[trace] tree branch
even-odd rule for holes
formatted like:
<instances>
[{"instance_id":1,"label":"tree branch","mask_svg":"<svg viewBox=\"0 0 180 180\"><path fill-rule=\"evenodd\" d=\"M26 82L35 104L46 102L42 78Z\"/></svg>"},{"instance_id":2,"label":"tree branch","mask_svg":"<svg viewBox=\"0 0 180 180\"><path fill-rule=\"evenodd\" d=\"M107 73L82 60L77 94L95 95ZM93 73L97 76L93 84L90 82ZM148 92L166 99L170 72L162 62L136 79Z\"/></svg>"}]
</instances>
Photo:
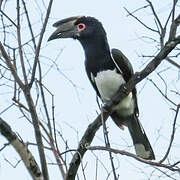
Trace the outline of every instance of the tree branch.
<instances>
[{"instance_id":1,"label":"tree branch","mask_svg":"<svg viewBox=\"0 0 180 180\"><path fill-rule=\"evenodd\" d=\"M33 66L31 79L30 84L31 87L33 83L35 78L36 69L38 62L40 50L41 46L42 40L44 36L45 31L49 17L53 1L54 0L50 0L47 11L45 19L43 25L40 35L39 41L37 46L36 49L34 64Z\"/></svg>"},{"instance_id":2,"label":"tree branch","mask_svg":"<svg viewBox=\"0 0 180 180\"><path fill-rule=\"evenodd\" d=\"M20 60L22 71L24 78L25 84L26 84L28 83L27 78L25 66L24 61L22 48L21 37L21 32L20 17L20 9L19 0L17 0L17 35L18 47Z\"/></svg>"},{"instance_id":3,"label":"tree branch","mask_svg":"<svg viewBox=\"0 0 180 180\"><path fill-rule=\"evenodd\" d=\"M18 137L12 130L10 126L1 118L0 119L0 132L8 141L14 148L17 152L21 158L28 171L34 180L43 180L43 177L39 167L34 157L31 153L27 147Z\"/></svg>"},{"instance_id":4,"label":"tree branch","mask_svg":"<svg viewBox=\"0 0 180 180\"><path fill-rule=\"evenodd\" d=\"M43 175L46 180L50 179L49 178L47 166L44 150L43 145L41 133L38 121L39 121L38 117L34 104L33 100L31 95L29 86L25 86L20 79L16 72L16 69L12 63L10 58L7 54L0 41L0 49L3 57L6 61L6 63L10 70L15 80L23 91L29 108L29 112L30 112L33 123L35 134L36 140L38 147L41 164L42 170Z\"/></svg>"},{"instance_id":5,"label":"tree branch","mask_svg":"<svg viewBox=\"0 0 180 180\"><path fill-rule=\"evenodd\" d=\"M144 23L138 18L135 16L129 11L125 8L124 8L128 14L129 15L136 19L136 20L146 28L151 31L158 33L160 32L156 30L151 28L151 27L148 26Z\"/></svg>"},{"instance_id":6,"label":"tree branch","mask_svg":"<svg viewBox=\"0 0 180 180\"><path fill-rule=\"evenodd\" d=\"M176 171L179 172L180 170L180 168L172 166L172 165L163 164L159 162L154 162L150 160L146 160L142 158L141 158L134 154L123 150L118 150L113 148L101 146L90 146L86 148L89 150L102 150L115 153L115 154L119 154L128 156L133 158L139 161L140 162L150 165L160 167L166 168L172 171Z\"/></svg>"},{"instance_id":7,"label":"tree branch","mask_svg":"<svg viewBox=\"0 0 180 180\"><path fill-rule=\"evenodd\" d=\"M76 153L74 154L72 159L67 173L66 178L65 180L74 180L77 173L77 171L81 162L81 160L86 152L87 150L87 148L86 147L90 145L97 131L102 124L101 116L103 116L104 120L103 118L104 122L105 122L109 116L109 113L106 111L102 110L101 114L90 124L89 125L84 134L81 140L77 149Z\"/></svg>"},{"instance_id":8,"label":"tree branch","mask_svg":"<svg viewBox=\"0 0 180 180\"><path fill-rule=\"evenodd\" d=\"M174 39L175 39L177 28L180 24L180 14L179 14L176 19L172 22L170 30L169 41L173 40Z\"/></svg>"},{"instance_id":9,"label":"tree branch","mask_svg":"<svg viewBox=\"0 0 180 180\"><path fill-rule=\"evenodd\" d=\"M56 134L54 134L54 139L53 137L52 128L50 119L48 111L47 102L46 104L45 94L43 88L44 88L49 92L52 97L52 101L53 101L53 97L54 97L52 93L42 84L41 79L41 77L39 82L38 82L40 89L42 100L42 104L43 102L45 112L47 119L48 123L47 121L47 125L49 130L49 134L46 130L46 133L48 136L50 143L51 148L57 162L59 168L62 175L63 179L65 178L65 172L64 168L65 162L62 157L60 153L57 145ZM54 106L54 104L51 105Z\"/></svg>"},{"instance_id":10,"label":"tree branch","mask_svg":"<svg viewBox=\"0 0 180 180\"><path fill-rule=\"evenodd\" d=\"M166 153L163 158L158 162L161 163L165 161L169 154L170 150L171 149L175 134L176 126L177 118L179 111L180 107L180 103L177 107L177 108L174 120L173 125L171 136L169 145Z\"/></svg>"},{"instance_id":11,"label":"tree branch","mask_svg":"<svg viewBox=\"0 0 180 180\"><path fill-rule=\"evenodd\" d=\"M149 0L146 1L149 3L149 4L151 8L153 14L155 18L156 19L159 26L161 30L162 32L164 28L162 26L161 21L160 21L158 16L151 1Z\"/></svg>"},{"instance_id":12,"label":"tree branch","mask_svg":"<svg viewBox=\"0 0 180 180\"><path fill-rule=\"evenodd\" d=\"M180 69L180 65L174 61L169 57L166 57L166 60L173 65L179 69Z\"/></svg>"},{"instance_id":13,"label":"tree branch","mask_svg":"<svg viewBox=\"0 0 180 180\"><path fill-rule=\"evenodd\" d=\"M101 118L103 128L103 132L104 136L105 146L110 148L111 147L110 144L108 133L107 129L106 124L104 121L104 117L102 115ZM113 176L114 176L114 180L118 180L115 169L115 167L113 159L112 152L109 152L109 156L112 168ZM101 112L103 110L101 106Z\"/></svg>"},{"instance_id":14,"label":"tree branch","mask_svg":"<svg viewBox=\"0 0 180 180\"><path fill-rule=\"evenodd\" d=\"M31 35L34 48L35 49L36 49L36 45L35 38L33 31L31 21L30 23L30 19L28 11L26 7L26 4L24 0L22 0L23 5L26 16L27 21L30 32Z\"/></svg>"},{"instance_id":15,"label":"tree branch","mask_svg":"<svg viewBox=\"0 0 180 180\"><path fill-rule=\"evenodd\" d=\"M2 1L4 0L0 0L0 9L1 11Z\"/></svg>"},{"instance_id":16,"label":"tree branch","mask_svg":"<svg viewBox=\"0 0 180 180\"><path fill-rule=\"evenodd\" d=\"M24 92L24 93L26 100L27 103L29 108L29 112L30 112L34 128L36 141L38 146L38 148L40 159L41 165L43 176L45 180L49 180L49 176L48 171L46 160L44 149L42 138L41 130L40 129L39 125L39 121L35 106L33 100L33 99L30 92L30 88L28 87L26 87L23 92Z\"/></svg>"},{"instance_id":17,"label":"tree branch","mask_svg":"<svg viewBox=\"0 0 180 180\"><path fill-rule=\"evenodd\" d=\"M1 42L0 43L0 50L2 54L2 56L5 60L7 65L11 72L15 80L18 84L21 89L24 89L24 85L20 78L19 77L16 71L16 70L15 66L11 63L12 60L11 59L6 52Z\"/></svg>"},{"instance_id":18,"label":"tree branch","mask_svg":"<svg viewBox=\"0 0 180 180\"><path fill-rule=\"evenodd\" d=\"M11 18L4 12L0 9L0 11L3 15L4 16L17 28L17 26Z\"/></svg>"}]
</instances>

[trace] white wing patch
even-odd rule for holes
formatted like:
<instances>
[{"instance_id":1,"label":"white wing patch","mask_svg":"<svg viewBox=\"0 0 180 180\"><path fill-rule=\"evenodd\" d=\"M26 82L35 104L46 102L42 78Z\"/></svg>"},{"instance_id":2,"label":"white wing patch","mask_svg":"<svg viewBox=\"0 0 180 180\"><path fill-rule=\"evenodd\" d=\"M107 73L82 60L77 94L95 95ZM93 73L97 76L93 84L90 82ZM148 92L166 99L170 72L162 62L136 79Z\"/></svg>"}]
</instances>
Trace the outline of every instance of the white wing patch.
<instances>
[{"instance_id":1,"label":"white wing patch","mask_svg":"<svg viewBox=\"0 0 180 180\"><path fill-rule=\"evenodd\" d=\"M93 79L96 84L98 90L101 96L102 101L105 102L110 101L112 97L112 96L116 94L119 88L125 81L121 74L117 73L116 70L116 69L112 70L107 70L99 72L98 72L96 77L93 77ZM113 108L118 111L116 112L122 115L129 115L134 113L134 101L132 97L132 93L131 93L121 101L118 105Z\"/></svg>"},{"instance_id":2,"label":"white wing patch","mask_svg":"<svg viewBox=\"0 0 180 180\"><path fill-rule=\"evenodd\" d=\"M113 95L117 92L121 84L125 83L124 79L123 79L122 75L116 72L116 69L112 70L108 70L102 71L97 73L97 75L94 79L99 92L103 101L105 102L110 100Z\"/></svg>"}]
</instances>

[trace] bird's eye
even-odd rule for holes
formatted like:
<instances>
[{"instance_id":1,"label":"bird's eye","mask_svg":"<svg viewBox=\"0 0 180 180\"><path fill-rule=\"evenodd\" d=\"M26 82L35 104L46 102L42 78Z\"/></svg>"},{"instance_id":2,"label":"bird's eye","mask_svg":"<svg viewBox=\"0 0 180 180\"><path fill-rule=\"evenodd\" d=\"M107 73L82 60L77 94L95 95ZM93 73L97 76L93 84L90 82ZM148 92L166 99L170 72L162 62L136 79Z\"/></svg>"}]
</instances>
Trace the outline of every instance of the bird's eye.
<instances>
[{"instance_id":1,"label":"bird's eye","mask_svg":"<svg viewBox=\"0 0 180 180\"><path fill-rule=\"evenodd\" d=\"M83 31L86 27L86 25L82 23L78 24L77 27L79 32Z\"/></svg>"}]
</instances>

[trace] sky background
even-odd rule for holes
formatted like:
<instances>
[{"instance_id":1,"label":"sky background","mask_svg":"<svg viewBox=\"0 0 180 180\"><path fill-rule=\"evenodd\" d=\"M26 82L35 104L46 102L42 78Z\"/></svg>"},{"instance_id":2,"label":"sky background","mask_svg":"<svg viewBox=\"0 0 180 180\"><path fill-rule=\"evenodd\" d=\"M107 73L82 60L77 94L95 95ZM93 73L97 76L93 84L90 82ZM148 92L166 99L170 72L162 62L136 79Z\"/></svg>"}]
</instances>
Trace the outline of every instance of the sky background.
<instances>
[{"instance_id":1,"label":"sky background","mask_svg":"<svg viewBox=\"0 0 180 180\"><path fill-rule=\"evenodd\" d=\"M96 119L98 108L96 101L96 95L86 75L84 64L84 52L79 42L71 39L63 39L47 42L48 38L54 30L52 24L58 20L73 16L82 15L91 16L95 17L101 21L107 33L109 43L111 48L118 48L125 54L133 65L134 71L141 71L152 58L143 58L142 55L152 55L156 54L157 44L148 39L142 37L152 37L158 39L157 35L146 29L131 17L127 17L127 13L124 8L133 11L147 4L146 1L140 0L133 1L121 0L107 1L85 0L72 1L74 0L61 1L55 0L52 9L48 25L43 42L40 57L43 69L43 83L54 96L55 100L55 113L57 128L62 134L72 149L76 148L89 123ZM137 85L140 116L141 121L153 148L158 161L166 151L171 133L173 119L175 114L171 109L173 106L163 98L151 82L146 79L141 82ZM147 180L148 178L152 180L159 179L160 171L153 172L155 169L124 156L118 155L114 155L114 159L120 179ZM170 90L178 90L180 86L177 69L164 61L148 78L153 80L164 93L166 91L166 87L163 80L157 75L158 71L167 83L167 92L173 101L179 104L179 99ZM31 179L22 162L15 168L13 168L3 159L7 158L11 162L15 164L19 158L12 147L7 147L0 155L0 179L10 179L15 178L19 180ZM96 157L99 157L98 168L98 179L106 179L108 175L107 170L102 166L105 165L109 172L111 168L109 158L106 152L87 152L82 163L87 164L85 172L87 180L95 179ZM15 106L1 115L11 126L13 130L19 134L25 142L34 142L34 133L28 122L22 120ZM107 123L110 139L112 147L123 150L127 150L134 153L134 149L132 143L128 130L122 131L109 119ZM29 6L34 29L40 31L40 15L39 6L45 13L45 9L40 2L32 1L27 1L27 5ZM172 7L171 0L164 1L152 0L154 5L163 23L167 15L167 11ZM136 14L144 22L151 27L156 28L151 11L142 10ZM1 100L0 109L2 110L10 104L12 96L10 92L8 93L6 88L1 89ZM56 166L49 164L50 177L54 180L61 179L61 176ZM95 145L104 145L102 128L100 128L92 144ZM169 158L173 160L180 156L178 149L180 144L175 143ZM12 18L15 17L16 7L13 1L8 1L9 5L7 11ZM48 163L55 162L51 153L47 152ZM51 108L51 95L48 93L46 97L49 101L49 108ZM31 151L37 156L36 147L30 147ZM59 146L65 149L61 139L59 137ZM175 142L180 134L178 131L179 127L177 125L177 133L175 137ZM24 43L29 38L28 34L23 36ZM1 147L7 141L3 138L0 139L4 139L0 142ZM56 65L52 65L52 60L56 60ZM112 172L109 179L113 179ZM82 179L82 175L80 171L80 179ZM163 176L162 179L170 179ZM48 1L44 1L46 6ZM68 156L69 161L72 156ZM24 25L24 33L26 28Z\"/></svg>"}]
</instances>

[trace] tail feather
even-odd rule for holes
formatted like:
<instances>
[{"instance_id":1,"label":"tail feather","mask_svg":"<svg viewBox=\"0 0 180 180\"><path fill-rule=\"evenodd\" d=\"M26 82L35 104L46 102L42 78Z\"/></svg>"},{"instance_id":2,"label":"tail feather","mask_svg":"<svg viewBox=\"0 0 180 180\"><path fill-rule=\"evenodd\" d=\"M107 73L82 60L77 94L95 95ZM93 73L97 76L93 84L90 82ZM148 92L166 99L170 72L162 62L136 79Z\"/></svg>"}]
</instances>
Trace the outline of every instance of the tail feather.
<instances>
[{"instance_id":1,"label":"tail feather","mask_svg":"<svg viewBox=\"0 0 180 180\"><path fill-rule=\"evenodd\" d=\"M116 115L115 113L111 115L111 116L114 121L119 127L123 125L126 125L128 128L135 147L136 154L140 157L144 159L152 160L156 158L155 157L153 150L149 141L141 124L137 116L135 115L124 118L125 117L117 117L117 113Z\"/></svg>"},{"instance_id":2,"label":"tail feather","mask_svg":"<svg viewBox=\"0 0 180 180\"><path fill-rule=\"evenodd\" d=\"M151 160L156 158L155 157L155 156L152 148L150 143L142 126L138 118L134 115L131 120L128 120L127 123L128 128L133 141L133 143L135 147L136 154L142 158Z\"/></svg>"}]
</instances>

